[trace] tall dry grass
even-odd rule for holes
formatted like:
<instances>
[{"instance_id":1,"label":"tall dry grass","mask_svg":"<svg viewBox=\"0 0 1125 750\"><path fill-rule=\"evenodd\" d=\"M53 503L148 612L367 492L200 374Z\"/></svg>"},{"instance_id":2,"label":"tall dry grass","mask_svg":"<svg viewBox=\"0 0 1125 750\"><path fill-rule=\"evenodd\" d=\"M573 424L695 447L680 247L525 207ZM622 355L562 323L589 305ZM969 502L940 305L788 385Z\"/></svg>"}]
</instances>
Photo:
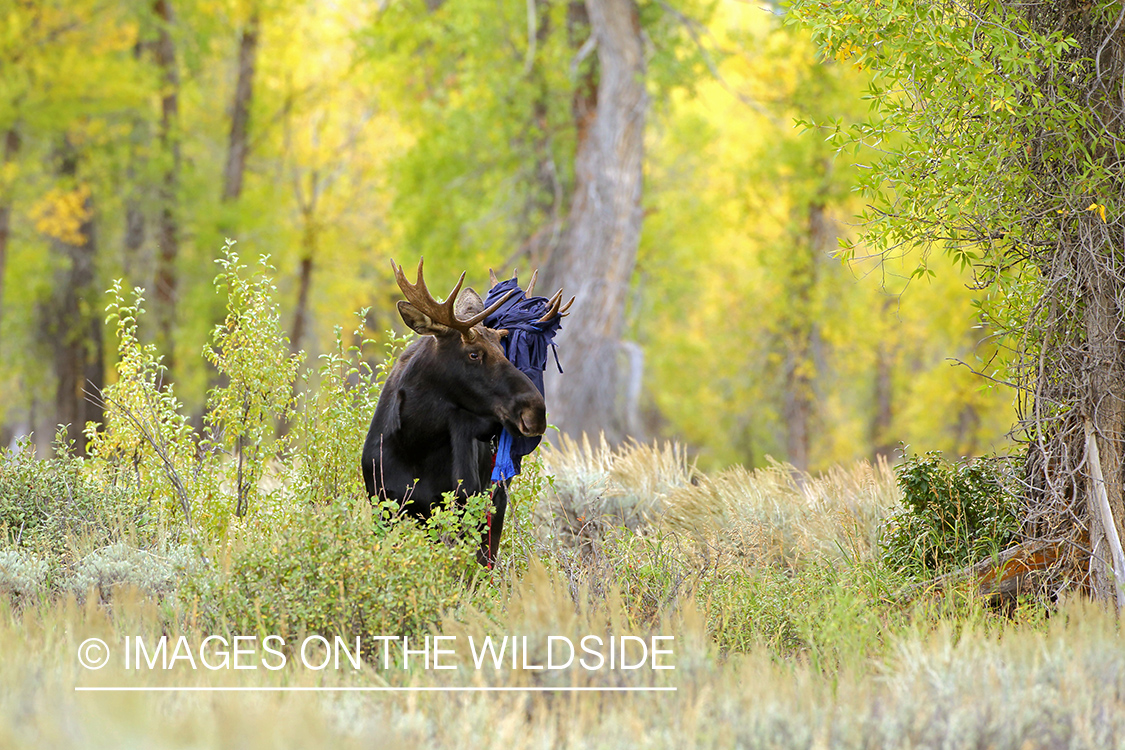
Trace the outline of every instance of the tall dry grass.
<instances>
[{"instance_id":1,"label":"tall dry grass","mask_svg":"<svg viewBox=\"0 0 1125 750\"><path fill-rule=\"evenodd\" d=\"M837 466L818 476L806 475L782 463L754 471L737 466L708 476L698 472L683 448L673 443L647 445L630 443L613 450L604 440L576 442L563 437L560 448L544 451L544 468L554 478L538 508L539 530L550 539L585 546L614 528L672 534L684 543L694 543L704 555L733 555L752 565L797 565L817 554L845 558L851 561L871 560L876 549L880 523L902 499L891 470L884 460L876 464L860 461L848 467Z\"/></svg>"},{"instance_id":2,"label":"tall dry grass","mask_svg":"<svg viewBox=\"0 0 1125 750\"><path fill-rule=\"evenodd\" d=\"M754 471L736 466L677 488L664 499L660 524L701 543L704 548L720 553L724 551L746 558L748 564L793 567L818 554L854 561L870 560L876 550L879 524L901 498L888 464L859 462L849 467L835 467L821 476L802 475L789 466L778 464Z\"/></svg>"},{"instance_id":3,"label":"tall dry grass","mask_svg":"<svg viewBox=\"0 0 1125 750\"><path fill-rule=\"evenodd\" d=\"M196 648L207 635L177 600L119 581L111 597L22 597L17 609L0 599L0 748L165 747L591 748L595 747L948 748L1125 748L1125 651L1115 616L1079 602L1065 603L1048 618L1036 614L1006 621L977 606L910 610L879 595L886 582L874 554L878 525L899 500L887 467L860 464L815 477L801 476L784 466L701 475L676 445L610 447L586 442L547 453L542 461L552 479L542 493L527 534L511 553L527 557L470 586L430 634L453 637L453 670L387 668L369 660L360 670L314 671L291 661L283 670L124 669L119 660L94 673L79 666L76 649L91 636L116 646L127 636L184 638ZM590 671L576 665L560 670L473 668L468 638L527 636L529 665L545 664L547 636L626 636L674 635L674 670ZM675 687L677 691L583 694L555 692L451 693L324 692L154 693L76 693L78 685L149 687Z\"/></svg>"},{"instance_id":4,"label":"tall dry grass","mask_svg":"<svg viewBox=\"0 0 1125 750\"><path fill-rule=\"evenodd\" d=\"M125 635L160 634L163 620L147 598L118 596L113 619L96 606L69 603L0 616L0 748L222 747L539 748L635 747L908 748L1112 748L1125 746L1125 655L1114 616L1078 603L1067 604L1044 626L1003 631L948 624L898 635L885 661L850 659L828 674L803 661L781 661L764 648L720 661L709 647L701 620L689 612L656 626L676 632L676 670L667 676L638 675L634 683L676 686L675 693L582 694L536 693L467 694L333 693L94 694L73 692L74 685L188 686L495 685L606 683L572 671L547 678L534 672L459 669L450 673L420 670L390 673L368 668L357 674L339 675L289 668L280 672L129 672L113 666L96 673L83 672L73 657L79 642L96 635L112 643ZM446 635L514 633L527 635L605 633L613 624L603 614L571 608L566 580L534 565L522 580L509 580L511 603L502 626L475 612L441 626Z\"/></svg>"}]
</instances>

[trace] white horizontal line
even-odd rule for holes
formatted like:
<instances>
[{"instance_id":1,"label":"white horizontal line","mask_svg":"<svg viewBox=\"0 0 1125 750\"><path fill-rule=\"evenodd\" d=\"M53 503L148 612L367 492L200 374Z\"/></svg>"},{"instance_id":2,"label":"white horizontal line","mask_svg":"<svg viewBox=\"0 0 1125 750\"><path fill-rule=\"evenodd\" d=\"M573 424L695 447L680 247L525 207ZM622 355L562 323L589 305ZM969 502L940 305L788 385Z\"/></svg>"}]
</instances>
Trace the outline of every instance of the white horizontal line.
<instances>
[{"instance_id":1,"label":"white horizontal line","mask_svg":"<svg viewBox=\"0 0 1125 750\"><path fill-rule=\"evenodd\" d=\"M302 687L298 686L290 687L190 686L177 687L171 686L142 687L122 686L107 686L87 687L77 686L73 689L77 692L279 692L673 692L677 691L677 687L548 687L544 686L524 687Z\"/></svg>"}]
</instances>

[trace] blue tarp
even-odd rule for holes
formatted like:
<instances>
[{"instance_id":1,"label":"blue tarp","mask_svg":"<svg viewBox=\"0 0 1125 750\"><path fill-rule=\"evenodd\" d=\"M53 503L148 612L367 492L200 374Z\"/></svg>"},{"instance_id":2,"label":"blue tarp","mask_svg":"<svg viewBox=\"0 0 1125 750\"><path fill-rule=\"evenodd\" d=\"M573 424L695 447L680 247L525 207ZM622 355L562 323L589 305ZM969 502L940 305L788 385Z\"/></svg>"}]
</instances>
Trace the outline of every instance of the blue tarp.
<instances>
[{"instance_id":1,"label":"blue tarp","mask_svg":"<svg viewBox=\"0 0 1125 750\"><path fill-rule=\"evenodd\" d=\"M486 308L514 289L515 293L499 308L483 321L485 326L495 329L507 329L509 334L501 340L506 357L531 380L544 396L544 375L549 349L553 352L556 365L562 373L553 339L561 327L561 316L555 316L545 324L536 322L549 311L549 299L537 296L527 297L515 277L498 283L490 290L484 302ZM520 472L522 458L532 452L541 442L541 437L513 436L504 428L500 439L492 481L508 480Z\"/></svg>"}]
</instances>

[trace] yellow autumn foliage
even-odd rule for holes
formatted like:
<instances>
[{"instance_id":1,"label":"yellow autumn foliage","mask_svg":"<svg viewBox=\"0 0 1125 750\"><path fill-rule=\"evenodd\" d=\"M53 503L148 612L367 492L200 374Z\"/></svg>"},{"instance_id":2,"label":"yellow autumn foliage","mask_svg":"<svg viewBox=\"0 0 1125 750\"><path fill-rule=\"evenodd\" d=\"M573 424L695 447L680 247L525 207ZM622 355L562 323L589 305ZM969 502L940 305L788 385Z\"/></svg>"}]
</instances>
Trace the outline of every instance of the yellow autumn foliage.
<instances>
[{"instance_id":1,"label":"yellow autumn foliage","mask_svg":"<svg viewBox=\"0 0 1125 750\"><path fill-rule=\"evenodd\" d=\"M53 188L34 204L30 212L37 231L44 235L73 246L84 246L88 239L83 230L83 226L93 217L90 205L91 192L88 185L83 184L73 189Z\"/></svg>"}]
</instances>

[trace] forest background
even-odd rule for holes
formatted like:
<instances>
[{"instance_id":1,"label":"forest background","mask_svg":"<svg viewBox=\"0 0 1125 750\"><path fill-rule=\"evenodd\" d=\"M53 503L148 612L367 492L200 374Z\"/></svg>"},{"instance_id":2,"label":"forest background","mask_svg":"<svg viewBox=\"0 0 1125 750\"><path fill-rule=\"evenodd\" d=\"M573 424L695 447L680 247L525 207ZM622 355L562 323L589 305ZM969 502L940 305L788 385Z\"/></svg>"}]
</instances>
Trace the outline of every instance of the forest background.
<instances>
[{"instance_id":1,"label":"forest background","mask_svg":"<svg viewBox=\"0 0 1125 750\"><path fill-rule=\"evenodd\" d=\"M611 358L619 367L613 381L621 414L602 425L569 421L564 430L607 428L613 438L673 437L689 446L703 467L788 461L803 471L893 452L899 443L969 456L999 448L1015 419L1011 392L970 371L994 372L996 351L963 267L904 245L888 256L864 250L853 217L865 207L854 187L868 154L839 152L811 122L848 124L864 116L869 81L860 67L820 57L805 31L785 23L784 12L770 4L698 0L643 1L623 35L635 37L642 89L632 109L643 185L626 227L636 235L631 250L577 242L584 181L614 177L614 159L593 160L596 175L583 174L583 147L595 113L605 122L622 97L601 97L613 27L588 16L586 3L534 0L524 3L241 0L50 0L32 3L5 1L0 52L0 438L5 445L30 432L44 455L60 423L81 451L85 422L100 421L99 407L86 396L116 379L112 336L105 324L106 291L116 278L146 291L141 336L164 354L167 375L198 429L217 372L203 355L226 311L213 282L225 238L234 238L244 261L265 255L276 270L283 329L311 367L361 315L375 339L402 327L392 307L398 296L388 257L409 268L423 255L430 288L444 294L462 269L480 290L489 272L545 266L549 294L559 282L580 296L560 344L560 361L580 379L586 359ZM611 306L574 287L558 258L601 279L600 261L627 252ZM587 356L582 337L611 317L610 348ZM839 239L851 243L846 262L838 253Z\"/></svg>"}]
</instances>

